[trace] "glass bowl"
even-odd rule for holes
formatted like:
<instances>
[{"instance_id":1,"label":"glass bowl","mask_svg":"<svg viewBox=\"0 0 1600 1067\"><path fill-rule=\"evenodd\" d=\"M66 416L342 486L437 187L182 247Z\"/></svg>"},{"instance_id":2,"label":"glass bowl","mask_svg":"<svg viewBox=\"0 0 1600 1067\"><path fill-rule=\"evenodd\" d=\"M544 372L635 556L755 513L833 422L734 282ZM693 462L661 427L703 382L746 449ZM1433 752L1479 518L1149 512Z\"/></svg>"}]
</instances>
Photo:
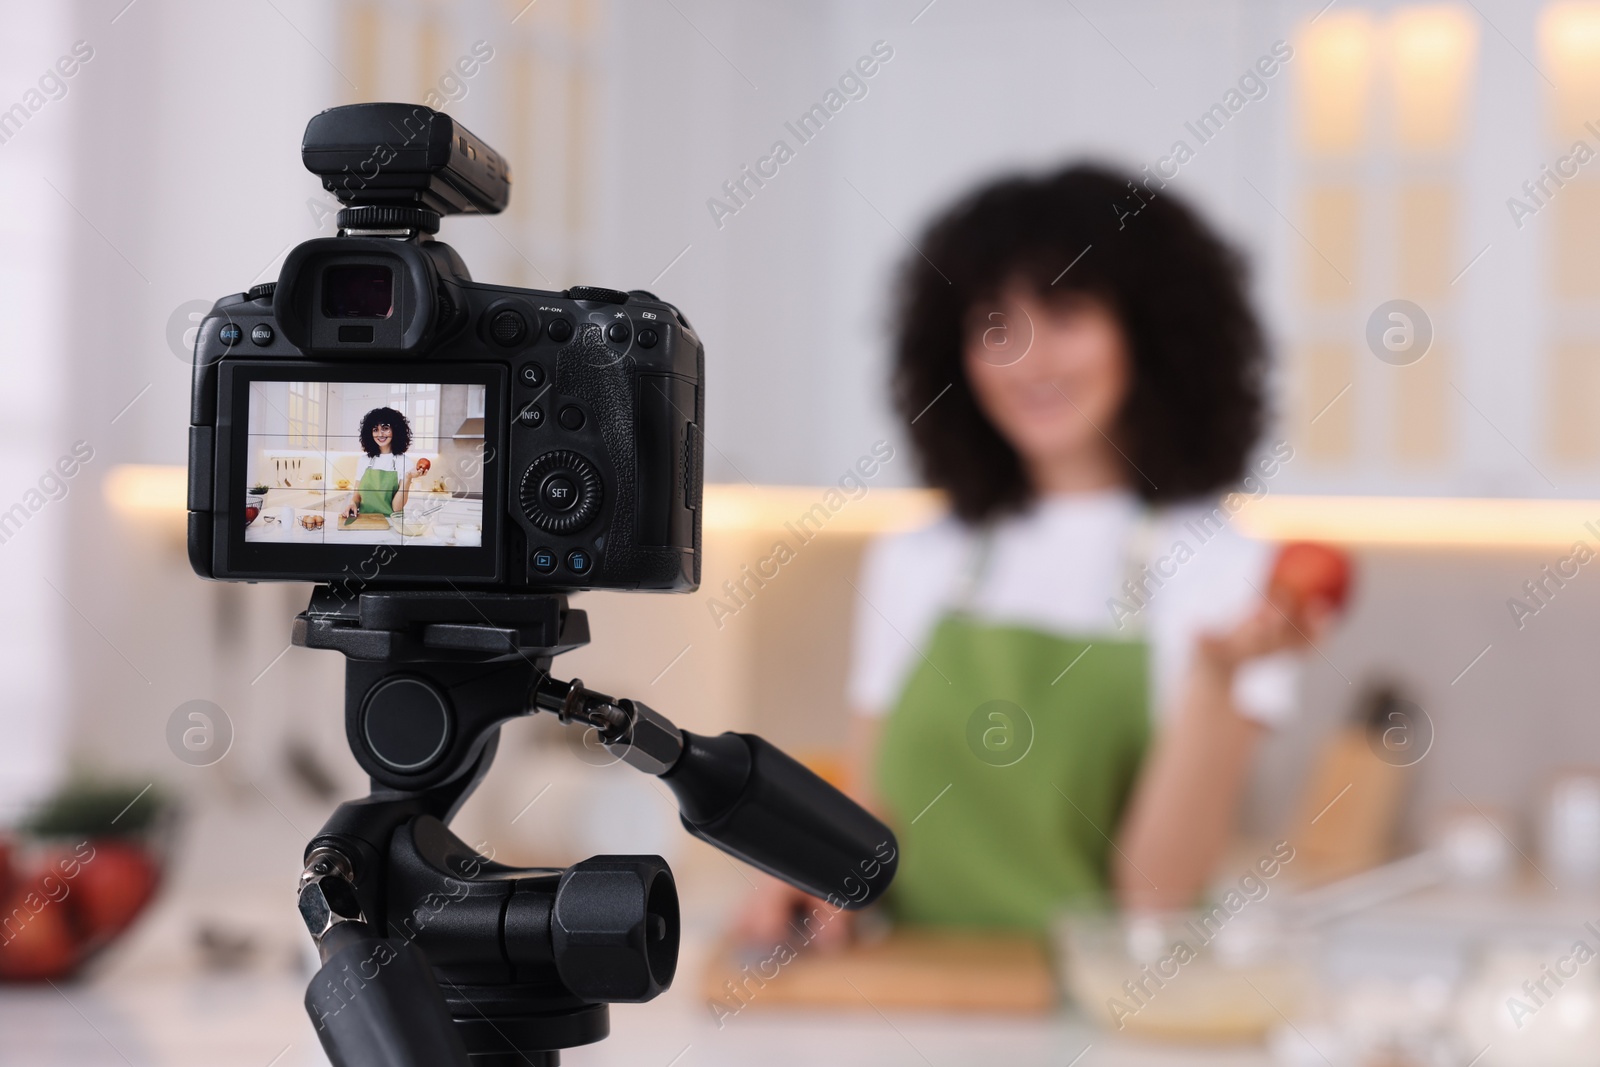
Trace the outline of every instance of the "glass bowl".
<instances>
[{"instance_id":1,"label":"glass bowl","mask_svg":"<svg viewBox=\"0 0 1600 1067\"><path fill-rule=\"evenodd\" d=\"M1109 1030L1175 1041L1232 1043L1257 1041L1305 1005L1312 983L1313 946L1309 935L1291 930L1279 914L1258 903L1248 903L1233 913L1220 903L1214 909L1156 915L1074 914L1060 918L1053 930L1062 983L1087 1017Z\"/></svg>"}]
</instances>

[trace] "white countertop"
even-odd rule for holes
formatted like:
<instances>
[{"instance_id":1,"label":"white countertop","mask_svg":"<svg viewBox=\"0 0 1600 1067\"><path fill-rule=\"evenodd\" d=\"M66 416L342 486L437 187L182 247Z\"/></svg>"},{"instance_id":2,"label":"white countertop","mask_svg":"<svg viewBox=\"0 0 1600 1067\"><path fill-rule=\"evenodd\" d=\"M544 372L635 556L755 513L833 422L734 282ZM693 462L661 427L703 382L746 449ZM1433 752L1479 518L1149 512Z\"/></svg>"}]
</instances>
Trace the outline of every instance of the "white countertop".
<instances>
[{"instance_id":1,"label":"white countertop","mask_svg":"<svg viewBox=\"0 0 1600 1067\"><path fill-rule=\"evenodd\" d=\"M480 499L465 499L442 494L413 493L406 509L425 530L418 536L404 536L395 528L371 530L344 529L339 519L351 496L348 492L321 493L312 490L272 489L268 494L261 515L245 528L247 542L305 545L346 545L385 544L415 546L444 546L468 544L457 528L465 524L477 528L480 544L484 505ZM299 521L305 515L322 515L324 525L315 529L304 528Z\"/></svg>"},{"instance_id":2,"label":"white countertop","mask_svg":"<svg viewBox=\"0 0 1600 1067\"><path fill-rule=\"evenodd\" d=\"M0 1064L39 1067L300 1067L327 1064L300 1001L315 964L292 902L293 873L303 841L322 813L295 805L276 787L274 805L218 805L197 809L166 892L126 939L79 981L52 986L0 986ZM1111 1034L1067 1008L1048 1016L961 1015L879 1010L864 1002L858 1009L819 1011L763 1006L758 1000L720 1026L703 999L700 979L717 926L726 920L728 902L707 897L708 883L694 876L676 985L650 1004L613 1006L610 1039L562 1054L568 1067L712 1067L904 1064L913 1067L1003 1064L1007 1067L1265 1067L1273 1062L1265 1048L1160 1044ZM1465 944L1494 928L1490 916L1518 930L1547 925L1554 932L1593 914L1600 901L1528 887L1492 894L1426 893L1379 908L1339 932L1345 963L1357 971L1444 969ZM196 924L215 919L248 933L259 948L248 971L204 970L194 946ZM1327 1063L1315 1048L1279 1063ZM1300 1023L1314 1041L1327 1039Z\"/></svg>"},{"instance_id":3,"label":"white countertop","mask_svg":"<svg viewBox=\"0 0 1600 1067\"><path fill-rule=\"evenodd\" d=\"M562 1061L572 1067L718 1067L759 1063L766 1066L925 1064L935 1067L1002 1063L1010 1067L1165 1067L1169 1065L1252 1067L1269 1063L1261 1049L1206 1049L1146 1044L1113 1038L1074 1018L946 1017L910 1013L761 1011L753 1007L718 1028L696 992L697 956L689 945L677 986L650 1004L612 1006L612 1036L598 1044L565 1052ZM306 977L285 971L219 976L110 974L87 983L32 988L0 987L0 1062L38 1067L216 1067L305 1067L327 1063L301 1005Z\"/></svg>"}]
</instances>

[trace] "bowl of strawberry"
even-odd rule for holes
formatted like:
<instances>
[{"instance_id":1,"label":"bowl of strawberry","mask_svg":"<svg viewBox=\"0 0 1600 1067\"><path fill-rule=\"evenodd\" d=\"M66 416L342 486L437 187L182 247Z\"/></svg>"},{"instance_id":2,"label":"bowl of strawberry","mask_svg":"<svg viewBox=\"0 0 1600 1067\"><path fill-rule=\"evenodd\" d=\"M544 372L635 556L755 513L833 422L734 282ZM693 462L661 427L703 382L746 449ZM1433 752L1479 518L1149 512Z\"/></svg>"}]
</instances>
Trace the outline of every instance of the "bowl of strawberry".
<instances>
[{"instance_id":1,"label":"bowl of strawberry","mask_svg":"<svg viewBox=\"0 0 1600 1067\"><path fill-rule=\"evenodd\" d=\"M149 788L73 782L48 800L17 828L0 831L0 982L39 982L70 977L130 929L155 896L161 883L163 831L168 807Z\"/></svg>"}]
</instances>

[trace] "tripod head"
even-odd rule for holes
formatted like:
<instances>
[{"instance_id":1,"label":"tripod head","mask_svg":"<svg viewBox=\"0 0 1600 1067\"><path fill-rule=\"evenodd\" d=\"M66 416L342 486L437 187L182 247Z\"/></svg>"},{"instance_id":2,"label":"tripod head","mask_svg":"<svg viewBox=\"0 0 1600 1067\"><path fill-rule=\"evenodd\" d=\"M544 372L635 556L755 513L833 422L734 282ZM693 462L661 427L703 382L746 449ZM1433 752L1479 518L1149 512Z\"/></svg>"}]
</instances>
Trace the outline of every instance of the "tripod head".
<instances>
[{"instance_id":1,"label":"tripod head","mask_svg":"<svg viewBox=\"0 0 1600 1067\"><path fill-rule=\"evenodd\" d=\"M342 805L308 846L299 907L325 962L307 993L307 1006L336 1067L408 1067L412 1064L557 1064L557 1049L599 1040L608 1033L607 1003L648 1001L671 985L678 954L678 899L671 871L659 856L600 856L563 869L511 869L480 856L445 825L489 769L503 722L538 711L596 730L602 743L628 765L662 779L679 800L681 819L689 833L842 909L862 908L882 896L898 865L897 843L888 828L790 757L755 735L730 733L708 738L683 730L640 701L613 697L550 675L553 656L588 643L587 617L560 596L424 592L344 593L320 586L295 624L294 643L346 654L346 740L374 785L370 797Z\"/></svg>"}]
</instances>

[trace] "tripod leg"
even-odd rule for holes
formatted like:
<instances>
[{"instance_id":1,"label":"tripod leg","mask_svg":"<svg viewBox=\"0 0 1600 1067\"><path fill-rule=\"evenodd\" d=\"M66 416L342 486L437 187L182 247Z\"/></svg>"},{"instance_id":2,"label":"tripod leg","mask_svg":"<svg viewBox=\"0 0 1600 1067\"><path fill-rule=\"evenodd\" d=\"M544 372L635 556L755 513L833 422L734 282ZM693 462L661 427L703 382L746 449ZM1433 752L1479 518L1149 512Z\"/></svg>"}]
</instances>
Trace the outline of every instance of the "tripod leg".
<instances>
[{"instance_id":1,"label":"tripod leg","mask_svg":"<svg viewBox=\"0 0 1600 1067\"><path fill-rule=\"evenodd\" d=\"M309 985L304 1002L333 1067L468 1067L468 1056L440 988L422 954L407 941L373 936L365 923L347 923L335 928L322 947L327 960Z\"/></svg>"}]
</instances>

